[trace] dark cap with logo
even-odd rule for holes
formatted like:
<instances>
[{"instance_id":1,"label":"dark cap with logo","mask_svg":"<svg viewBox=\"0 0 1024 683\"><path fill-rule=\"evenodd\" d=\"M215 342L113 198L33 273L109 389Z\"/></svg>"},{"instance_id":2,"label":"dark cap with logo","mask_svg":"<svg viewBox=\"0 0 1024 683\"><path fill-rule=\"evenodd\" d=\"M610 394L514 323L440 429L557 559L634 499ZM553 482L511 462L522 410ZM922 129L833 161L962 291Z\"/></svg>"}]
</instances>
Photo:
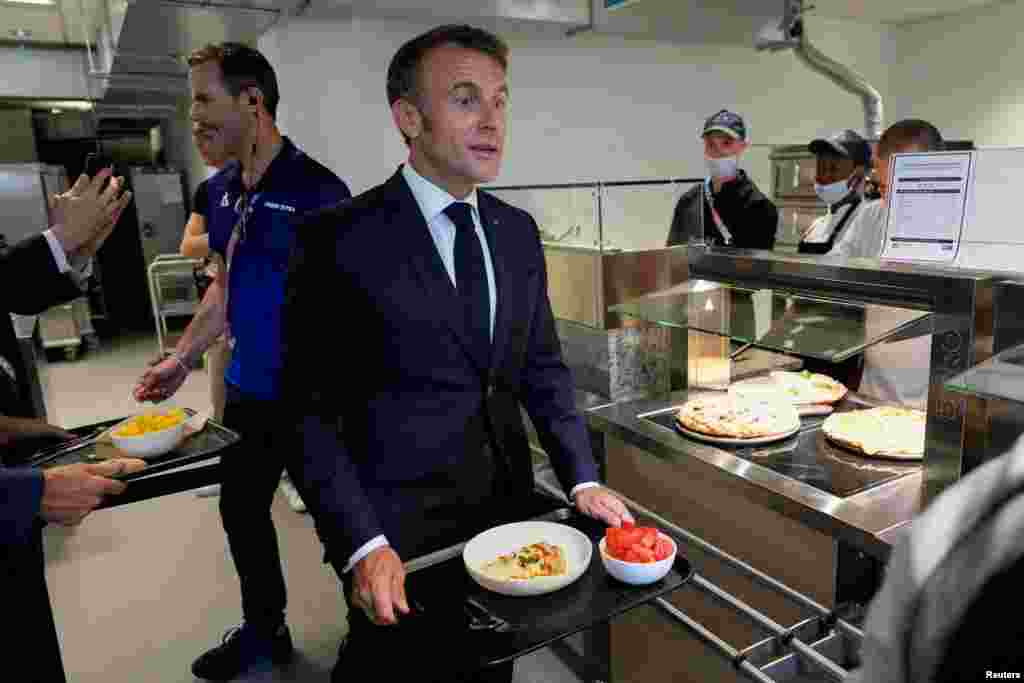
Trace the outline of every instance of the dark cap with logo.
<instances>
[{"instance_id":1,"label":"dark cap with logo","mask_svg":"<svg viewBox=\"0 0 1024 683\"><path fill-rule=\"evenodd\" d=\"M870 144L861 136L849 128L836 133L828 138L816 139L809 144L809 151L815 154L829 154L842 156L851 159L858 165L870 166L872 154Z\"/></svg>"},{"instance_id":2,"label":"dark cap with logo","mask_svg":"<svg viewBox=\"0 0 1024 683\"><path fill-rule=\"evenodd\" d=\"M748 129L742 117L736 113L723 109L706 119L701 136L703 137L713 132L721 132L735 139L746 142L748 139Z\"/></svg>"}]
</instances>

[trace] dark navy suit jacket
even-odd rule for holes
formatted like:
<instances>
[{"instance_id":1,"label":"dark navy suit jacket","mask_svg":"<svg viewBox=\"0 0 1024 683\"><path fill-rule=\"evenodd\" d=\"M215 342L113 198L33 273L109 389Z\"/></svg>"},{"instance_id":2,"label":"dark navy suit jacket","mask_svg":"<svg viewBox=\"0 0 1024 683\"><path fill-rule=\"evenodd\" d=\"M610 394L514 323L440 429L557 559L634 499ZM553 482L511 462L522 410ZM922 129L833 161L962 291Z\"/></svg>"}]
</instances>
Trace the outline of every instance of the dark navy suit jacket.
<instances>
[{"instance_id":1,"label":"dark navy suit jacket","mask_svg":"<svg viewBox=\"0 0 1024 683\"><path fill-rule=\"evenodd\" d=\"M382 533L404 558L432 550L444 531L457 533L473 526L464 517L486 500L511 499L533 489L532 461L519 405L525 406L565 490L598 477L585 424L575 405L571 375L563 361L548 296L546 270L537 224L527 213L480 191L479 208L496 274L497 306L489 368L476 363L467 340L462 309L416 200L400 172L384 183L353 199L311 215L300 225L288 281L284 315L284 395L298 425L298 447L288 463L313 513L329 559L342 565L359 546Z\"/></svg>"},{"instance_id":2,"label":"dark navy suit jacket","mask_svg":"<svg viewBox=\"0 0 1024 683\"><path fill-rule=\"evenodd\" d=\"M28 315L38 314L51 306L68 301L83 294L68 275L59 274L46 238L40 235L15 244L5 256L0 257L0 348L17 350L17 343L9 313ZM5 468L0 465L0 544L5 555L12 552L12 547L32 541L35 535L43 486L41 473L37 470L25 468Z\"/></svg>"}]
</instances>

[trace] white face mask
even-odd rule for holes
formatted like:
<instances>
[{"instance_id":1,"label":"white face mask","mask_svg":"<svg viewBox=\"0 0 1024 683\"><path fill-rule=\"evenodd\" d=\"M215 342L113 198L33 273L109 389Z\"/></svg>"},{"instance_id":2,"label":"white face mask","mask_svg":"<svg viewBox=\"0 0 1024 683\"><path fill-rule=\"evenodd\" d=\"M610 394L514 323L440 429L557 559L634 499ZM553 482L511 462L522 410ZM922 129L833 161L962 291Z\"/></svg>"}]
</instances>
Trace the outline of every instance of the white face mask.
<instances>
[{"instance_id":1,"label":"white face mask","mask_svg":"<svg viewBox=\"0 0 1024 683\"><path fill-rule=\"evenodd\" d=\"M731 157L716 158L705 157L707 167L709 174L713 179L721 178L736 177L738 170L738 156L729 156Z\"/></svg>"},{"instance_id":2,"label":"white face mask","mask_svg":"<svg viewBox=\"0 0 1024 683\"><path fill-rule=\"evenodd\" d=\"M850 193L851 189L849 186L849 179L823 185L815 183L815 192L821 201L830 206L838 203L844 199Z\"/></svg>"}]
</instances>

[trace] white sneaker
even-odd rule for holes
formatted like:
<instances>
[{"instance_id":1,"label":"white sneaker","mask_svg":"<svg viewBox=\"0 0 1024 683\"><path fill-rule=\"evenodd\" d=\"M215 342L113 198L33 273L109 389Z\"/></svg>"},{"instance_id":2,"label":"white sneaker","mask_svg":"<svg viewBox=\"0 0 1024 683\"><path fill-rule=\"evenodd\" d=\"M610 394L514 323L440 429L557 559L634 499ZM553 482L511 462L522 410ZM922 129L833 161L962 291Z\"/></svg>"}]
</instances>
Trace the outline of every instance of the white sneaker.
<instances>
[{"instance_id":1,"label":"white sneaker","mask_svg":"<svg viewBox=\"0 0 1024 683\"><path fill-rule=\"evenodd\" d=\"M280 490L284 495L289 505L295 512L302 513L306 512L307 508L299 493L290 480L286 479L282 479L279 486Z\"/></svg>"}]
</instances>

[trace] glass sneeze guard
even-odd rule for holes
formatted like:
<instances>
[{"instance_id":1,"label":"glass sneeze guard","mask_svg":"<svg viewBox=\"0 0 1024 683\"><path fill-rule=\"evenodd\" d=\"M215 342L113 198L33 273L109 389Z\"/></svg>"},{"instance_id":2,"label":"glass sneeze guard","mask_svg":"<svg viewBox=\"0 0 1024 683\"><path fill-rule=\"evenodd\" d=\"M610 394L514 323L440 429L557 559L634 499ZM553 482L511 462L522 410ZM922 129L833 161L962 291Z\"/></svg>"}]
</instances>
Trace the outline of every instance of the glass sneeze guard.
<instances>
[{"instance_id":1,"label":"glass sneeze guard","mask_svg":"<svg viewBox=\"0 0 1024 683\"><path fill-rule=\"evenodd\" d=\"M991 399L1001 399L1024 404L1024 344L1004 350L972 368L952 378L945 383L945 388L951 391Z\"/></svg>"},{"instance_id":2,"label":"glass sneeze guard","mask_svg":"<svg viewBox=\"0 0 1024 683\"><path fill-rule=\"evenodd\" d=\"M677 286L611 307L610 311L665 326L690 329L728 337L743 343L751 343L761 348L833 362L843 361L871 346L884 341L925 322L932 314L926 311L875 304L843 301L767 289L752 289L704 280L690 280Z\"/></svg>"}]
</instances>

